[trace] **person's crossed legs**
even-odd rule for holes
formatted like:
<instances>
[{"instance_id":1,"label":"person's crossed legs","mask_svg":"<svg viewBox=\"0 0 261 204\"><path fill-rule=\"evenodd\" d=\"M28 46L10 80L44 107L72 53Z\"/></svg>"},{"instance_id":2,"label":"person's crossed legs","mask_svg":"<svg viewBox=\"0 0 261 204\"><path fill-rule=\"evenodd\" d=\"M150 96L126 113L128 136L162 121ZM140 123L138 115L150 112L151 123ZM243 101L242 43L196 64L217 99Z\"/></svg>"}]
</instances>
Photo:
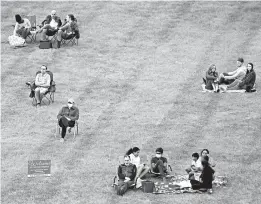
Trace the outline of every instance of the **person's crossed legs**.
<instances>
[{"instance_id":1,"label":"person's crossed legs","mask_svg":"<svg viewBox=\"0 0 261 204\"><path fill-rule=\"evenodd\" d=\"M63 117L59 120L59 125L62 129L61 136L61 141L64 141L64 138L66 134L67 128L68 127L72 128L73 126L74 128L75 122L76 121L68 121L67 118Z\"/></svg>"}]
</instances>

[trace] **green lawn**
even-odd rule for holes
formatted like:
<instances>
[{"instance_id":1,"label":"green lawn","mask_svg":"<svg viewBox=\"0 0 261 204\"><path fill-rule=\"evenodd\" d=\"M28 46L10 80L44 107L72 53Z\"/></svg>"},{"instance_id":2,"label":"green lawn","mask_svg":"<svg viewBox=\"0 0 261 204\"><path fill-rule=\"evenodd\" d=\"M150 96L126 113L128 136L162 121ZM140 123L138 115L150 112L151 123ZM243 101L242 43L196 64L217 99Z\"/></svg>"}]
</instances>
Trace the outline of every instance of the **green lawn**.
<instances>
[{"instance_id":1,"label":"green lawn","mask_svg":"<svg viewBox=\"0 0 261 204\"><path fill-rule=\"evenodd\" d=\"M256 71L258 89L260 85L260 72L261 57L260 33L261 6L260 2L119 2L29 2L1 2L1 156L1 203L27 204L36 203L82 203L180 203L184 204L221 203L259 204L261 202L260 189L261 175L260 171L261 163L260 143L261 120L260 91L251 94L233 93L219 94L201 93L201 81L210 64L215 63L219 72L234 70L236 66L236 58L243 57L246 62L252 62ZM174 173L185 174L184 170L190 162L192 152L208 148L217 163L216 174L228 176L229 183L226 188L214 189L213 195L199 194L161 195L145 194L140 191L129 191L122 197L117 196L111 185L118 163L118 156L122 155L132 146L140 146L142 155L151 155L157 147L163 147L170 160ZM12 26L16 12L22 15L36 15L39 24L54 7L63 20L67 14L74 13L79 22L81 37L77 46L48 50L40 50L37 44L29 44L26 48L12 49L7 42L8 36L12 34ZM25 81L32 80L42 64L46 64L49 70L53 71L57 89L54 103L37 109L32 107ZM66 142L62 144L54 137L57 112L70 96L74 98L80 110L79 135L74 141L69 133ZM50 159L52 163L51 178L27 178L27 170L28 160Z\"/></svg>"}]
</instances>

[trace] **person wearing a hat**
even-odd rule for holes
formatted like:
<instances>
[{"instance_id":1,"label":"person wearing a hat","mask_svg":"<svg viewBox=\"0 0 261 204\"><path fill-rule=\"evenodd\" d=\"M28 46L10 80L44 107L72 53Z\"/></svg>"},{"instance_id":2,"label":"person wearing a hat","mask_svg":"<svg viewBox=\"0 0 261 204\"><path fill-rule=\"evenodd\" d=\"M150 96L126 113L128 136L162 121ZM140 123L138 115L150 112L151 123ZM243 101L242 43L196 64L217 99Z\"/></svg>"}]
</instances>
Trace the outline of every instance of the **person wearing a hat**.
<instances>
[{"instance_id":1,"label":"person wearing a hat","mask_svg":"<svg viewBox=\"0 0 261 204\"><path fill-rule=\"evenodd\" d=\"M67 126L70 133L72 127L74 127L75 123L75 121L79 119L79 109L75 106L74 105L74 101L71 97L69 100L68 98L68 104L62 108L59 112L57 116L59 125L62 129L60 142L64 142L64 138L66 134Z\"/></svg>"},{"instance_id":2,"label":"person wearing a hat","mask_svg":"<svg viewBox=\"0 0 261 204\"><path fill-rule=\"evenodd\" d=\"M154 156L151 160L151 165L152 171L156 173L160 173L160 177L165 178L165 173L167 173L167 159L161 155L163 155L163 149L161 147L156 149L156 153L155 158Z\"/></svg>"},{"instance_id":3,"label":"person wearing a hat","mask_svg":"<svg viewBox=\"0 0 261 204\"><path fill-rule=\"evenodd\" d=\"M243 79L246 74L247 70L246 66L244 64L244 59L242 58L238 58L237 62L237 66L238 68L234 71L226 73L224 73L220 74L219 80L219 84L228 84L226 85L233 83L236 79L241 80Z\"/></svg>"}]
</instances>

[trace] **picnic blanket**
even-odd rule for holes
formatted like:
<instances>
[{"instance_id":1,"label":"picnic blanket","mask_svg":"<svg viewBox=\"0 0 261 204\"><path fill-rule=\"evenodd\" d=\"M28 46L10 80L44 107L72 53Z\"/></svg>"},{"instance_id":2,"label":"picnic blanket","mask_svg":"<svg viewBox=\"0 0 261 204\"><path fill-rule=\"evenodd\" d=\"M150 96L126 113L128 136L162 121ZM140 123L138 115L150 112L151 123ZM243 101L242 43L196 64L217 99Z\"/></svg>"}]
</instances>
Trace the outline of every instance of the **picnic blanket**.
<instances>
[{"instance_id":1,"label":"picnic blanket","mask_svg":"<svg viewBox=\"0 0 261 204\"><path fill-rule=\"evenodd\" d=\"M191 187L190 181L188 179L188 175L179 175L171 177L171 179L165 182L165 183L161 181L153 183L155 184L154 194L172 194L191 193L200 193L200 191L194 190ZM213 187L222 187L227 185L228 181L227 177L223 176L216 176L214 181L213 182Z\"/></svg>"},{"instance_id":2,"label":"picnic blanket","mask_svg":"<svg viewBox=\"0 0 261 204\"><path fill-rule=\"evenodd\" d=\"M219 91L222 93L244 93L247 91L245 89L241 89L239 90L226 90L225 92L221 90ZM205 88L205 84L203 84L201 85L202 89L202 92L204 92L207 93L205 92L216 93L212 90L209 90ZM221 86L226 87L224 85L220 85L219 87L223 87ZM256 93L256 90L255 91Z\"/></svg>"}]
</instances>

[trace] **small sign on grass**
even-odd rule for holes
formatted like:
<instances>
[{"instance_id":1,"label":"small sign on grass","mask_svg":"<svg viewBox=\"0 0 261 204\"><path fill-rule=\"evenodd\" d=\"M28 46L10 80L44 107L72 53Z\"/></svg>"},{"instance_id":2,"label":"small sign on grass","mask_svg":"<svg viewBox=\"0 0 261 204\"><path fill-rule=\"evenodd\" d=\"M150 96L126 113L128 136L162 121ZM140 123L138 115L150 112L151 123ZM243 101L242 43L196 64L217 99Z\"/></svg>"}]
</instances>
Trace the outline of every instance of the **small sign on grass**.
<instances>
[{"instance_id":1,"label":"small sign on grass","mask_svg":"<svg viewBox=\"0 0 261 204\"><path fill-rule=\"evenodd\" d=\"M45 176L51 176L51 160L32 160L28 161L28 177Z\"/></svg>"}]
</instances>

